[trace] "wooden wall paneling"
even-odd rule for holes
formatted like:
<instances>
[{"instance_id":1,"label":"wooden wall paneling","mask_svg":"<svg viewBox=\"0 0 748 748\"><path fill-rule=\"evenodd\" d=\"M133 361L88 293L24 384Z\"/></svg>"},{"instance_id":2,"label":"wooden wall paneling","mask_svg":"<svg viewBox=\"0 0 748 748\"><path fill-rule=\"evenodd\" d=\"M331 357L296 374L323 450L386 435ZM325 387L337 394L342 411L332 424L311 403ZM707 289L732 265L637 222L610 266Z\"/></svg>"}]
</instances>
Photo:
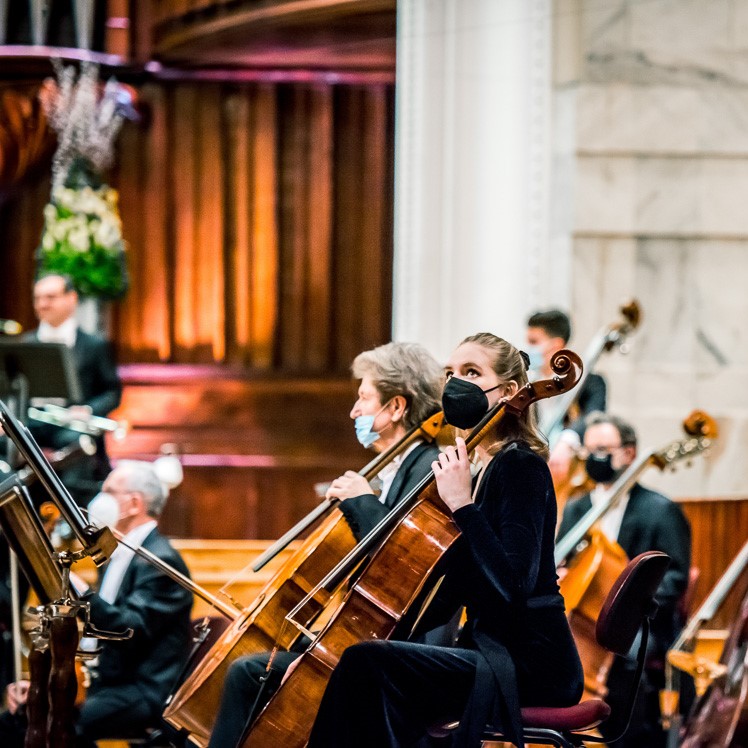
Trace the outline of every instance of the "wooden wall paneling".
<instances>
[{"instance_id":1,"label":"wooden wall paneling","mask_svg":"<svg viewBox=\"0 0 748 748\"><path fill-rule=\"evenodd\" d=\"M386 166L387 140L387 103L385 89L380 86L372 86L363 92L364 129L362 138L364 159L362 179L363 190L361 204L365 207L362 213L362 230L361 234L362 256L361 262L372 284L376 284L377 294L366 294L362 299L364 319L368 321L367 332L379 341L389 340L390 336L389 324L391 301L391 279L388 273L392 255L388 237L392 230L384 225L385 205L391 189L387 184L388 170Z\"/></svg>"},{"instance_id":2,"label":"wooden wall paneling","mask_svg":"<svg viewBox=\"0 0 748 748\"><path fill-rule=\"evenodd\" d=\"M252 219L250 185L252 178L252 165L250 157L250 143L254 136L252 124L253 116L248 91L244 88L228 92L224 109L226 121L225 156L225 189L227 198L225 207L227 276L226 281L226 302L227 362L249 364L251 352L250 329L250 275L251 271L250 254L250 242Z\"/></svg>"},{"instance_id":3,"label":"wooden wall paneling","mask_svg":"<svg viewBox=\"0 0 748 748\"><path fill-rule=\"evenodd\" d=\"M143 304L141 297L142 281L144 275L145 237L142 218L143 204L143 187L141 183L144 165L140 155L143 151L144 134L139 123L125 123L118 140L118 153L115 182L119 190L119 201L123 235L126 245L126 259L129 276L129 287L126 296L115 306L116 336L121 358L137 354L144 360L149 360L141 339Z\"/></svg>"},{"instance_id":4,"label":"wooden wall paneling","mask_svg":"<svg viewBox=\"0 0 748 748\"><path fill-rule=\"evenodd\" d=\"M305 368L314 372L323 372L328 370L331 342L332 246L331 248L333 193L332 185L333 129L333 98L331 86L317 85L310 90L310 130L307 183L308 262L306 317L307 341L305 348Z\"/></svg>"},{"instance_id":5,"label":"wooden wall paneling","mask_svg":"<svg viewBox=\"0 0 748 748\"><path fill-rule=\"evenodd\" d=\"M305 328L307 256L306 225L308 220L307 209L307 179L306 156L308 144L307 109L309 98L309 89L305 86L296 86L289 88L283 87L279 92L283 106L280 113L281 145L280 183L279 187L281 234L280 315L280 367L292 370L302 370L304 365Z\"/></svg>"},{"instance_id":6,"label":"wooden wall paneling","mask_svg":"<svg viewBox=\"0 0 748 748\"><path fill-rule=\"evenodd\" d=\"M168 156L168 141L166 96L163 88L159 86L148 86L144 92L151 104L152 114L144 145L144 164L142 219L144 230L144 242L141 246L146 270L140 277L141 291L141 319L142 343L146 349L156 351L158 360L167 361L171 355L170 312L170 284L167 278L171 268L170 237L167 227L170 208L168 175L171 171L171 163Z\"/></svg>"},{"instance_id":7,"label":"wooden wall paneling","mask_svg":"<svg viewBox=\"0 0 748 748\"><path fill-rule=\"evenodd\" d=\"M225 315L224 296L225 292L224 221L224 200L232 197L224 195L223 172L223 154L224 123L221 113L222 89L214 84L200 89L198 100L199 146L196 210L197 227L196 246L197 272L194 296L197 305L194 314L198 331L200 361L220 361L225 359Z\"/></svg>"},{"instance_id":8,"label":"wooden wall paneling","mask_svg":"<svg viewBox=\"0 0 748 748\"><path fill-rule=\"evenodd\" d=\"M171 143L173 164L178 165L171 176L172 182L174 221L174 295L173 304L174 330L174 360L179 361L192 361L192 353L198 343L194 299L198 271L195 222L197 169L196 164L196 152L199 144L196 124L197 92L194 86L180 85L174 89L171 99L174 115Z\"/></svg>"},{"instance_id":9,"label":"wooden wall paneling","mask_svg":"<svg viewBox=\"0 0 748 748\"><path fill-rule=\"evenodd\" d=\"M335 281L332 290L335 308L333 333L335 367L342 372L348 370L354 357L363 349L370 347L372 341L365 339L361 341L359 331L364 328L361 299L368 294L376 293L377 289L365 281L366 270L361 264L358 254L360 242L361 211L355 209L360 200L361 171L363 160L360 133L362 125L363 113L360 106L361 91L353 87L338 87L336 91L335 190L335 224L334 247Z\"/></svg>"},{"instance_id":10,"label":"wooden wall paneling","mask_svg":"<svg viewBox=\"0 0 748 748\"><path fill-rule=\"evenodd\" d=\"M13 187L6 203L0 205L0 234L3 238L0 244L0 316L17 320L27 329L35 325L32 300L32 288L36 270L35 251L40 242L44 223L43 209L50 197L50 179L44 176Z\"/></svg>"},{"instance_id":11,"label":"wooden wall paneling","mask_svg":"<svg viewBox=\"0 0 748 748\"><path fill-rule=\"evenodd\" d=\"M274 346L277 335L279 294L279 239L277 217L277 195L278 183L277 166L278 152L276 87L268 84L259 84L254 91L252 103L254 113L253 122L252 182L251 289L251 339L253 367L260 370L269 370L274 364Z\"/></svg>"},{"instance_id":12,"label":"wooden wall paneling","mask_svg":"<svg viewBox=\"0 0 748 748\"><path fill-rule=\"evenodd\" d=\"M692 533L692 564L700 568L700 576L693 607L694 612L704 600L736 555L748 537L748 499L719 499L685 499L680 503L691 525ZM748 584L748 574L744 574L741 583L737 584L726 600L715 621L710 624L708 628L719 628L727 626L734 620Z\"/></svg>"}]
</instances>

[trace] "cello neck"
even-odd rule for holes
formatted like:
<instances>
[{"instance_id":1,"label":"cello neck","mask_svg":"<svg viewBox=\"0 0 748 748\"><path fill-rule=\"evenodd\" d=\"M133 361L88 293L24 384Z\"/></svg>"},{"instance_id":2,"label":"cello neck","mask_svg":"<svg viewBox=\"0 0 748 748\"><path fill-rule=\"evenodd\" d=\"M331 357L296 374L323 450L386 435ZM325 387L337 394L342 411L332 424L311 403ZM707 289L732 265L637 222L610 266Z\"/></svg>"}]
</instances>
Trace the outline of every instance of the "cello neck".
<instances>
[{"instance_id":1,"label":"cello neck","mask_svg":"<svg viewBox=\"0 0 748 748\"><path fill-rule=\"evenodd\" d=\"M379 454L360 470L359 474L368 481L375 477L383 468L417 442L422 441L432 442L438 435L444 425L444 416L443 412L437 412L421 423L411 429L398 441L385 451Z\"/></svg>"},{"instance_id":2,"label":"cello neck","mask_svg":"<svg viewBox=\"0 0 748 748\"><path fill-rule=\"evenodd\" d=\"M414 427L402 438L387 450L379 454L358 472L369 482L387 465L399 455L406 451L410 446L420 441L434 441L445 424L443 412L437 412L418 425ZM269 547L261 556L257 558L252 566L252 572L258 572L321 517L336 505L337 500L325 499L295 525Z\"/></svg>"},{"instance_id":3,"label":"cello neck","mask_svg":"<svg viewBox=\"0 0 748 748\"><path fill-rule=\"evenodd\" d=\"M748 541L747 541L722 575L694 615L691 617L671 649L676 650L682 650L694 639L702 625L708 622L713 618L738 579L748 565Z\"/></svg>"},{"instance_id":4,"label":"cello neck","mask_svg":"<svg viewBox=\"0 0 748 748\"><path fill-rule=\"evenodd\" d=\"M653 460L653 453L651 452L637 458L615 482L606 493L601 501L586 512L583 516L556 545L554 555L556 566L560 566L573 552L586 536L593 525L630 490L637 480L639 476Z\"/></svg>"},{"instance_id":5,"label":"cello neck","mask_svg":"<svg viewBox=\"0 0 748 748\"><path fill-rule=\"evenodd\" d=\"M569 557L588 532L594 523L604 515L634 484L639 476L648 465L652 464L662 470L681 460L688 459L708 449L718 433L716 424L712 418L703 411L695 410L682 422L687 437L672 442L663 449L649 452L637 458L614 483L599 503L591 508L557 543L554 556L557 567Z\"/></svg>"}]
</instances>

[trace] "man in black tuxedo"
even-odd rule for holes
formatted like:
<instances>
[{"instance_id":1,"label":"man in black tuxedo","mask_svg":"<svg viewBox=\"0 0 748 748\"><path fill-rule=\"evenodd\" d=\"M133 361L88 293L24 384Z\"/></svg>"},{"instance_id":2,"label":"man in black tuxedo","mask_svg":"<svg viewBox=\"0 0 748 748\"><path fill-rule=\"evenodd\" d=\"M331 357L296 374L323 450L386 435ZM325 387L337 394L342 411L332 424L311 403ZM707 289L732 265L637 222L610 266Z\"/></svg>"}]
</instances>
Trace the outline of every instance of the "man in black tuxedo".
<instances>
[{"instance_id":1,"label":"man in black tuxedo","mask_svg":"<svg viewBox=\"0 0 748 748\"><path fill-rule=\"evenodd\" d=\"M41 277L34 285L34 309L39 321L39 327L26 336L27 340L65 344L72 349L82 395L81 402L71 404L71 414L78 417L95 416L106 416L120 404L121 386L110 344L102 338L86 333L78 327L75 316L79 298L69 278L54 274ZM106 454L103 437L97 438L97 452L93 459L72 467L62 474L62 478L75 498L84 506L96 492L100 484L111 468ZM41 446L58 449L76 440L81 435L68 429L38 422L30 421L29 428Z\"/></svg>"},{"instance_id":2,"label":"man in black tuxedo","mask_svg":"<svg viewBox=\"0 0 748 748\"><path fill-rule=\"evenodd\" d=\"M115 632L134 631L130 640L100 642L101 652L89 667L91 683L76 725L79 747L94 748L94 741L109 738L143 738L147 728L158 724L166 698L173 690L189 653L192 594L122 544L105 565L98 592L87 591L81 597L90 603L91 620L97 628ZM109 511L109 522L122 534L127 545L144 548L183 574L189 573L181 557L156 527L168 494L149 462L121 461L105 480L103 490L90 512L100 518ZM23 703L24 683L9 686L9 711L0 716L0 744L4 746L22 745L25 721L17 708ZM73 575L73 583L80 589L84 584ZM85 639L80 646L91 649Z\"/></svg>"},{"instance_id":3,"label":"man in black tuxedo","mask_svg":"<svg viewBox=\"0 0 748 748\"><path fill-rule=\"evenodd\" d=\"M353 376L360 380L357 399L350 413L359 443L379 453L383 453L440 408L443 370L424 347L411 343L390 343L359 354L352 364ZM326 496L340 501L339 507L357 540L361 540L373 527L429 473L439 451L435 444L419 440L381 471L372 485L356 472L350 470L332 482ZM221 705L210 741L209 748L233 748L239 743L256 702L265 703L278 687L285 672L304 650L300 648L296 652L277 652L272 671L260 695L260 685L265 675L269 653L240 657L231 664L225 681ZM433 641L449 635L447 630L433 634Z\"/></svg>"},{"instance_id":4,"label":"man in black tuxedo","mask_svg":"<svg viewBox=\"0 0 748 748\"><path fill-rule=\"evenodd\" d=\"M573 456L580 446L584 431L584 420L589 413L606 410L606 382L600 375L589 373L579 391L570 415L563 427L546 434L550 448L549 466L556 485L568 478ZM572 333L570 317L556 308L531 314L527 322L527 351L530 358L530 367L535 379L551 378L553 374L550 364L552 356L567 345ZM554 412L555 404L552 399L540 400L537 405L541 427L545 417Z\"/></svg>"},{"instance_id":5,"label":"man in black tuxedo","mask_svg":"<svg viewBox=\"0 0 748 748\"><path fill-rule=\"evenodd\" d=\"M599 526L609 539L618 543L630 559L643 552L657 550L668 554L672 560L655 597L659 608L652 624L648 660L653 666L647 668L631 726L626 735L616 746L656 748L664 744L665 736L659 725L658 693L663 681L662 666L667 650L684 624L678 613L678 604L687 587L691 555L691 537L689 524L679 505L660 494L636 483L628 495L624 497L599 520ZM558 534L559 540L600 500L613 483L635 459L637 447L636 433L628 423L612 415L596 413L587 418L583 444L587 453L587 472L597 484L591 493L566 504ZM613 738L624 728L616 719L624 710L633 671L633 661L617 657L608 679L609 695L607 699L612 708L612 718L600 727L603 737Z\"/></svg>"},{"instance_id":6,"label":"man in black tuxedo","mask_svg":"<svg viewBox=\"0 0 748 748\"><path fill-rule=\"evenodd\" d=\"M80 713L78 728L81 737L91 741L108 737L142 736L146 727L158 723L166 698L174 688L189 653L192 594L124 546L120 544L105 568L98 593L86 593L83 598L90 602L91 620L99 628L111 631L133 630L133 637L127 641L104 642L98 663L92 670L92 684ZM104 482L103 491L116 501L119 516L115 526L129 545L141 546L183 574L188 575L187 567L179 554L158 530L157 521L165 504L167 493L149 462L120 461Z\"/></svg>"}]
</instances>

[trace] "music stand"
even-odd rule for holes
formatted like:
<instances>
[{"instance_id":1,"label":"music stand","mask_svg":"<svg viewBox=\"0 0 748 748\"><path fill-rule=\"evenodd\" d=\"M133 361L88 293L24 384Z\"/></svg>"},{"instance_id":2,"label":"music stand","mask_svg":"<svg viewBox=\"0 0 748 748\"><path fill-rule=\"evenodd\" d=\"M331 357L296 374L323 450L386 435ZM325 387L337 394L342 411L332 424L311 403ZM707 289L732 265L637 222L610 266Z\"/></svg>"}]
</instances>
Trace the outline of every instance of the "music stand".
<instances>
[{"instance_id":1,"label":"music stand","mask_svg":"<svg viewBox=\"0 0 748 748\"><path fill-rule=\"evenodd\" d=\"M30 398L60 398L73 403L82 401L82 395L72 350L64 344L48 343L0 338L0 398L12 399L12 412L18 420L25 423ZM17 456L9 439L7 449L7 461L13 467L17 462Z\"/></svg>"},{"instance_id":2,"label":"music stand","mask_svg":"<svg viewBox=\"0 0 748 748\"><path fill-rule=\"evenodd\" d=\"M16 339L0 339L0 375L5 374L10 386L21 377L25 378L28 388L28 397L53 398L61 398L73 403L81 401L82 395L72 349L61 343L44 343L36 341L20 341Z\"/></svg>"}]
</instances>

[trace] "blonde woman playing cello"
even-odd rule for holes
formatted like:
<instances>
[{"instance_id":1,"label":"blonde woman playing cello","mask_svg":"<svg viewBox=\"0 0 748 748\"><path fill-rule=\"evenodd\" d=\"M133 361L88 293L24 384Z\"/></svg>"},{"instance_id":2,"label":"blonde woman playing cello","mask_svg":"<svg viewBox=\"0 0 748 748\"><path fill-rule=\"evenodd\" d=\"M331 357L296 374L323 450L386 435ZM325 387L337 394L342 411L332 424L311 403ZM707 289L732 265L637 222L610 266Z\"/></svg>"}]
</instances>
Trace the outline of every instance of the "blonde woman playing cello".
<instances>
[{"instance_id":1,"label":"blonde woman playing cello","mask_svg":"<svg viewBox=\"0 0 748 748\"><path fill-rule=\"evenodd\" d=\"M350 413L355 425L356 435L362 445L381 454L403 438L407 432L438 410L443 374L440 366L424 347L413 343L390 343L359 354L351 365L354 377L361 380L356 401ZM341 509L356 538L360 540L400 499L408 494L429 471L439 452L435 445L421 441L416 443L388 465L379 475L382 485L378 497L364 478L351 470L332 482L326 497L339 499ZM299 656L300 652L277 652L267 684L258 699L266 670L269 653L241 657L232 663L226 678L220 708L209 744L210 748L233 748L240 740L250 717L276 690L286 669Z\"/></svg>"},{"instance_id":2,"label":"blonde woman playing cello","mask_svg":"<svg viewBox=\"0 0 748 748\"><path fill-rule=\"evenodd\" d=\"M435 723L457 719L462 722L452 745L475 747L486 722L499 726L516 745L522 746L519 705L565 706L577 703L583 688L581 664L565 617L563 600L559 594L553 555L556 505L550 474L546 463L547 447L535 428L534 416L526 410L520 417L506 417L478 449L483 468L474 489L465 444L461 437L432 464L439 493L463 533L447 561L447 571L426 625L431 626L450 616L456 606L467 605L467 621L457 648L393 641L369 641L347 648L326 689L309 742L310 748L394 748L413 744ZM526 357L504 340L485 332L465 339L450 357L442 403L447 421L458 428L472 428L499 399L511 397L527 382Z\"/></svg>"}]
</instances>

